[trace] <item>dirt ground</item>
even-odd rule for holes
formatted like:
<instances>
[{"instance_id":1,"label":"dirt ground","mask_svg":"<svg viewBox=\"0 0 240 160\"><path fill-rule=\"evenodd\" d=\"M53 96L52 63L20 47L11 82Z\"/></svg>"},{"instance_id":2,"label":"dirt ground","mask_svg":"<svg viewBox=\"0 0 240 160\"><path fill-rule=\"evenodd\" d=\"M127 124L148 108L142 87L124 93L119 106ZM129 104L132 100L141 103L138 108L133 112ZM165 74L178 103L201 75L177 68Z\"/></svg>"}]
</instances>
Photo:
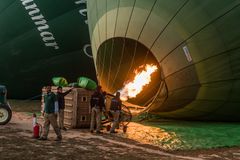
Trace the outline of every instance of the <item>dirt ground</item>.
<instances>
[{"instance_id":1,"label":"dirt ground","mask_svg":"<svg viewBox=\"0 0 240 160\"><path fill-rule=\"evenodd\" d=\"M66 159L114 159L122 159L126 160L137 159L190 159L224 159L228 160L235 159L240 159L240 148L225 148L205 150L183 151L171 151L160 148L148 142L150 141L144 138L144 135L137 135L135 130L146 130L146 135L148 130L148 129L136 123L131 123L126 135L121 130L116 134L111 134L104 131L104 134L99 135L89 133L88 129L72 129L62 132L63 136L63 140L60 142L54 142L55 135L51 128L49 139L46 141L40 141L32 138L32 118L29 112L33 112L35 110L22 103L19 108L14 108L12 120L6 126L0 126L0 160L9 159L47 159L51 160ZM129 135L133 135L134 132L136 136L126 136ZM12 102L13 104L18 102ZM40 124L42 121L40 118Z\"/></svg>"}]
</instances>

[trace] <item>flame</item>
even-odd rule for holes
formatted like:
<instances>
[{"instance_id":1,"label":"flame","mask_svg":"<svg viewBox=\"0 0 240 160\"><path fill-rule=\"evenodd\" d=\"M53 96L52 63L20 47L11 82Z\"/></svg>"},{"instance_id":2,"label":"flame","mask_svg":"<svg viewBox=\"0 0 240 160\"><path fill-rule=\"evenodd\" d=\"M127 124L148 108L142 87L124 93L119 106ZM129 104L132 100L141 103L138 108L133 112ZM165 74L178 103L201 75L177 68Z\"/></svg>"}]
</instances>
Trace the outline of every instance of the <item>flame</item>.
<instances>
[{"instance_id":1,"label":"flame","mask_svg":"<svg viewBox=\"0 0 240 160\"><path fill-rule=\"evenodd\" d=\"M144 66L146 67L141 66L138 68L145 68L141 71L135 70L135 76L133 81L132 82L128 82L120 91L121 95L121 100L125 101L129 99L127 98L133 98L137 96L143 89L144 86L148 85L151 81L151 77L152 73L153 73L157 70L157 66L156 65L148 64Z\"/></svg>"}]
</instances>

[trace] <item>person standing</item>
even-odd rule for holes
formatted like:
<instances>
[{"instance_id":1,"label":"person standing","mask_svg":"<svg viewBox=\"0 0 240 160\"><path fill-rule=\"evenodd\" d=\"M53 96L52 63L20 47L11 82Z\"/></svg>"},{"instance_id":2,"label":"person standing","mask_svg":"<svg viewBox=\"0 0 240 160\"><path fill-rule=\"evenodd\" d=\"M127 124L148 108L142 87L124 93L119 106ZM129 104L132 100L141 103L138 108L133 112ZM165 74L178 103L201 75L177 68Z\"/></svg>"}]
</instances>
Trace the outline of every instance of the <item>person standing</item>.
<instances>
[{"instance_id":1,"label":"person standing","mask_svg":"<svg viewBox=\"0 0 240 160\"><path fill-rule=\"evenodd\" d=\"M59 121L59 125L60 129L64 130L64 131L68 130L64 127L64 113L65 105L65 101L64 97L72 91L73 87L67 91L63 93L62 91L62 87L60 85L57 89L57 98L59 110L58 115L59 119L58 123Z\"/></svg>"},{"instance_id":2,"label":"person standing","mask_svg":"<svg viewBox=\"0 0 240 160\"><path fill-rule=\"evenodd\" d=\"M110 130L110 133L118 133L115 130L118 125L119 121L119 117L121 110L122 101L120 99L120 92L117 92L115 97L111 99L110 112L112 114L113 118L113 124Z\"/></svg>"},{"instance_id":3,"label":"person standing","mask_svg":"<svg viewBox=\"0 0 240 160\"><path fill-rule=\"evenodd\" d=\"M106 100L107 92L103 91L102 94L104 102L104 104L102 110L103 115L107 120L108 116L106 109Z\"/></svg>"},{"instance_id":4,"label":"person standing","mask_svg":"<svg viewBox=\"0 0 240 160\"><path fill-rule=\"evenodd\" d=\"M101 86L98 86L96 90L91 97L90 103L91 109L91 117L90 132L93 133L95 124L96 121L96 133L102 133L100 132L101 126L101 117L102 113L101 115L102 110L105 105L104 102L104 98L102 94Z\"/></svg>"},{"instance_id":5,"label":"person standing","mask_svg":"<svg viewBox=\"0 0 240 160\"><path fill-rule=\"evenodd\" d=\"M46 88L46 92L47 92L44 96L44 108L43 113L42 113L44 117L43 134L39 139L40 140L47 140L48 135L49 131L50 125L51 124L57 136L56 141L61 141L62 139L62 137L61 132L57 123L57 118L55 114L55 103L57 100L56 95L52 92L51 91L51 86L47 86Z\"/></svg>"}]
</instances>

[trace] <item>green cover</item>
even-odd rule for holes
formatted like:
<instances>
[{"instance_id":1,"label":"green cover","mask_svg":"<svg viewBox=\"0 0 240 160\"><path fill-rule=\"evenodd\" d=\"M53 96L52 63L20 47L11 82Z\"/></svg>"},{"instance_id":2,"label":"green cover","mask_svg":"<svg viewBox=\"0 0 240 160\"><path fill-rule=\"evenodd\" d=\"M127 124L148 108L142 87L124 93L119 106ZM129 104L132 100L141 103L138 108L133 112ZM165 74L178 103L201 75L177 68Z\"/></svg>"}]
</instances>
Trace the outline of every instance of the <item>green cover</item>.
<instances>
[{"instance_id":1,"label":"green cover","mask_svg":"<svg viewBox=\"0 0 240 160\"><path fill-rule=\"evenodd\" d=\"M96 81L95 83L93 80L92 80L86 77L79 77L78 81L78 85L83 88L91 90L95 90L97 87Z\"/></svg>"},{"instance_id":2,"label":"green cover","mask_svg":"<svg viewBox=\"0 0 240 160\"><path fill-rule=\"evenodd\" d=\"M68 84L67 80L63 77L54 77L53 76L52 81L55 86L59 86L64 87L68 86Z\"/></svg>"}]
</instances>

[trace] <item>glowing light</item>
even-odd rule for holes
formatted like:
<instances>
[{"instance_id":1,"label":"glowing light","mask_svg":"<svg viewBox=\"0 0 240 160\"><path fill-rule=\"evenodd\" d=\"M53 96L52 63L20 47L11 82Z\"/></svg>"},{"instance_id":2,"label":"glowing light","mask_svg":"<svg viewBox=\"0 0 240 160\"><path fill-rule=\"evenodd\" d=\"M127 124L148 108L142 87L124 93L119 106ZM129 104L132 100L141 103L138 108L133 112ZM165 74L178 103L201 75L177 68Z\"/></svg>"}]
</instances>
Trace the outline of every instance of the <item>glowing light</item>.
<instances>
[{"instance_id":1,"label":"glowing light","mask_svg":"<svg viewBox=\"0 0 240 160\"><path fill-rule=\"evenodd\" d=\"M126 84L125 85L120 91L121 95L121 100L125 101L129 99L129 98L133 98L137 96L143 89L144 86L148 85L151 81L151 77L152 73L153 73L157 70L157 66L156 65L148 64L144 66L140 66L137 71L136 69L134 72L135 72L135 76L133 81ZM144 68L143 70L139 71L138 70L142 68Z\"/></svg>"}]
</instances>

